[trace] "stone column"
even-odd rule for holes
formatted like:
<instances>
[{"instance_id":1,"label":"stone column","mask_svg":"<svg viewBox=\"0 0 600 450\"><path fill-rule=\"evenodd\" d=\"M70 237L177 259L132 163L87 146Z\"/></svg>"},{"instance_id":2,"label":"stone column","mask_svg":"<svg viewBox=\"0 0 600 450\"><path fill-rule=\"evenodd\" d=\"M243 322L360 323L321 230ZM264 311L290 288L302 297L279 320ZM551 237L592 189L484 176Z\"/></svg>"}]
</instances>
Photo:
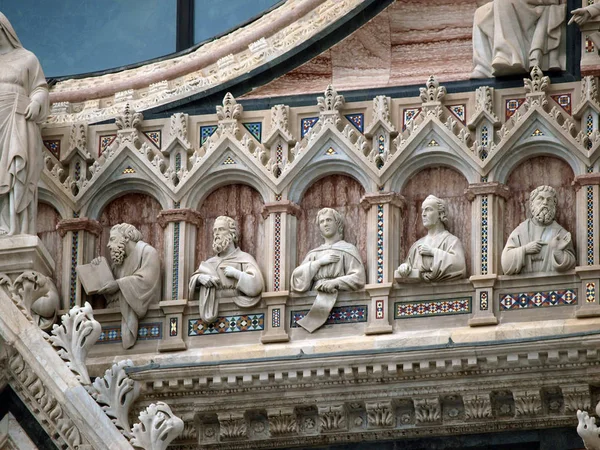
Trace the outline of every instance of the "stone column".
<instances>
[{"instance_id":1,"label":"stone column","mask_svg":"<svg viewBox=\"0 0 600 450\"><path fill-rule=\"evenodd\" d=\"M61 297L66 304L61 305L62 308L69 309L75 305L82 306L82 292L81 285L78 279L76 270L77 265L87 263L96 257L96 241L100 236L102 232L102 226L98 221L84 217L75 217L77 218L65 219L57 223L57 229L60 235L63 239L63 267L68 270L63 270L62 290Z\"/></svg>"},{"instance_id":2,"label":"stone column","mask_svg":"<svg viewBox=\"0 0 600 450\"><path fill-rule=\"evenodd\" d=\"M267 315L265 319L265 329L261 337L261 343L284 342L290 340L286 331L287 323L286 304L289 293L289 280L297 260L297 217L302 213L298 205L288 200L280 200L275 202L265 204L262 213L265 223L267 250L267 266L268 270L265 278L266 286L262 297L268 308Z\"/></svg>"},{"instance_id":3,"label":"stone column","mask_svg":"<svg viewBox=\"0 0 600 450\"><path fill-rule=\"evenodd\" d=\"M577 318L585 317L600 316L600 299L598 293L600 286L600 254L598 245L600 226L599 213L600 173L591 171L591 167L588 173L576 177L573 183L577 191L576 196L576 206L577 216L576 220L577 234L576 250L578 263L576 270L581 280L581 286L579 290L579 299L576 314Z\"/></svg>"},{"instance_id":4,"label":"stone column","mask_svg":"<svg viewBox=\"0 0 600 450\"><path fill-rule=\"evenodd\" d=\"M367 259L365 263L367 270L367 284L365 288L371 298L366 334L392 333L392 327L391 323L393 311L390 312L390 303L389 298L393 282L393 274L399 263L401 216L405 203L404 197L399 194L391 192L365 194L361 200L361 205L367 212Z\"/></svg>"},{"instance_id":5,"label":"stone column","mask_svg":"<svg viewBox=\"0 0 600 450\"><path fill-rule=\"evenodd\" d=\"M494 286L497 279L497 275L501 273L500 260L502 250L504 245L503 226L505 201L509 194L508 188L503 184L496 182L471 183L464 193L472 203L472 261L473 275L469 278L475 289L472 318L468 321L470 326L496 325L499 321L495 315L494 296Z\"/></svg>"}]
</instances>

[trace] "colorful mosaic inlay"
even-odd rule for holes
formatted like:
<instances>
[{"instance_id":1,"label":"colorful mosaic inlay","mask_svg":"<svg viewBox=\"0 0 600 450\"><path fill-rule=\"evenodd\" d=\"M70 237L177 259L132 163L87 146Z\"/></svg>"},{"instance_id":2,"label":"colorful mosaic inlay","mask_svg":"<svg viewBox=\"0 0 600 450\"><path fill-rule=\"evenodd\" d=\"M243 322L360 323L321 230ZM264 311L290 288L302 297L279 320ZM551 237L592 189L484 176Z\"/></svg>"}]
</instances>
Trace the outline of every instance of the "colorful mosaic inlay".
<instances>
[{"instance_id":1,"label":"colorful mosaic inlay","mask_svg":"<svg viewBox=\"0 0 600 450\"><path fill-rule=\"evenodd\" d=\"M405 302L398 302L394 304L395 319L400 319L415 318L437 316L450 315L467 314L471 312L471 298L462 298L458 299L453 299L434 301L425 300L421 301Z\"/></svg>"},{"instance_id":2,"label":"colorful mosaic inlay","mask_svg":"<svg viewBox=\"0 0 600 450\"><path fill-rule=\"evenodd\" d=\"M236 162L231 156L227 156L227 158L223 161L221 165L235 165L236 163Z\"/></svg>"},{"instance_id":3,"label":"colorful mosaic inlay","mask_svg":"<svg viewBox=\"0 0 600 450\"><path fill-rule=\"evenodd\" d=\"M172 299L174 300L178 299L178 273L179 269L180 237L180 222L174 222L173 248L173 257L172 280Z\"/></svg>"},{"instance_id":4,"label":"colorful mosaic inlay","mask_svg":"<svg viewBox=\"0 0 600 450\"><path fill-rule=\"evenodd\" d=\"M499 298L501 310L511 310L569 305L577 305L577 289L566 289L564 290L559 290L544 292L515 293L509 294L500 294Z\"/></svg>"},{"instance_id":5,"label":"colorful mosaic inlay","mask_svg":"<svg viewBox=\"0 0 600 450\"><path fill-rule=\"evenodd\" d=\"M122 174L135 174L136 172L136 171L133 167L129 166L127 166L122 172Z\"/></svg>"},{"instance_id":6,"label":"colorful mosaic inlay","mask_svg":"<svg viewBox=\"0 0 600 450\"><path fill-rule=\"evenodd\" d=\"M594 187L590 185L586 187L586 247L587 265L594 265L595 261L594 254L594 246L595 242L594 235Z\"/></svg>"},{"instance_id":7,"label":"colorful mosaic inlay","mask_svg":"<svg viewBox=\"0 0 600 450\"><path fill-rule=\"evenodd\" d=\"M114 142L116 138L116 134L113 134L109 135L105 135L99 136L99 145L98 156L101 156L106 149Z\"/></svg>"},{"instance_id":8,"label":"colorful mosaic inlay","mask_svg":"<svg viewBox=\"0 0 600 450\"><path fill-rule=\"evenodd\" d=\"M428 143L428 147L438 147L439 145L439 143L434 139L433 139Z\"/></svg>"},{"instance_id":9,"label":"colorful mosaic inlay","mask_svg":"<svg viewBox=\"0 0 600 450\"><path fill-rule=\"evenodd\" d=\"M154 130L152 131L148 131L144 132L144 134L148 139L157 149L161 149L162 134L160 130Z\"/></svg>"},{"instance_id":10,"label":"colorful mosaic inlay","mask_svg":"<svg viewBox=\"0 0 600 450\"><path fill-rule=\"evenodd\" d=\"M301 119L301 138L303 138L317 122L318 121L318 117L311 117L307 118Z\"/></svg>"},{"instance_id":11,"label":"colorful mosaic inlay","mask_svg":"<svg viewBox=\"0 0 600 450\"><path fill-rule=\"evenodd\" d=\"M588 37L590 36L586 36L585 43L585 52L588 53L594 53L595 49L595 47L593 41Z\"/></svg>"},{"instance_id":12,"label":"colorful mosaic inlay","mask_svg":"<svg viewBox=\"0 0 600 450\"><path fill-rule=\"evenodd\" d=\"M384 154L385 150L385 136L382 134L380 134L377 139L377 141L378 151L380 155ZM383 167L384 163L383 159L378 158L376 164L378 169L380 169Z\"/></svg>"},{"instance_id":13,"label":"colorful mosaic inlay","mask_svg":"<svg viewBox=\"0 0 600 450\"><path fill-rule=\"evenodd\" d=\"M457 119L463 123L463 125L466 125L466 105L462 104L458 105L455 105L447 106L450 111Z\"/></svg>"},{"instance_id":14,"label":"colorful mosaic inlay","mask_svg":"<svg viewBox=\"0 0 600 450\"><path fill-rule=\"evenodd\" d=\"M384 301L382 300L376 300L375 304L376 312L376 319L384 319Z\"/></svg>"},{"instance_id":15,"label":"colorful mosaic inlay","mask_svg":"<svg viewBox=\"0 0 600 450\"><path fill-rule=\"evenodd\" d=\"M384 279L384 208L383 204L378 204L377 207L377 283L383 283Z\"/></svg>"},{"instance_id":16,"label":"colorful mosaic inlay","mask_svg":"<svg viewBox=\"0 0 600 450\"><path fill-rule=\"evenodd\" d=\"M489 203L488 195L481 195L481 222L480 226L481 236L481 274L485 276L488 272L488 205L488 201Z\"/></svg>"},{"instance_id":17,"label":"colorful mosaic inlay","mask_svg":"<svg viewBox=\"0 0 600 450\"><path fill-rule=\"evenodd\" d=\"M58 159L60 159L61 141L59 140L43 140L43 143L50 153Z\"/></svg>"},{"instance_id":18,"label":"colorful mosaic inlay","mask_svg":"<svg viewBox=\"0 0 600 450\"><path fill-rule=\"evenodd\" d=\"M367 321L368 311L368 305L353 305L351 306L346 306L334 307L329 315L325 325L360 323ZM305 317L309 310L291 311L291 319L290 326L294 328L300 327L296 322Z\"/></svg>"},{"instance_id":19,"label":"colorful mosaic inlay","mask_svg":"<svg viewBox=\"0 0 600 450\"><path fill-rule=\"evenodd\" d=\"M262 137L262 123L260 122L254 122L250 123L243 123L243 125L260 144Z\"/></svg>"},{"instance_id":20,"label":"colorful mosaic inlay","mask_svg":"<svg viewBox=\"0 0 600 450\"><path fill-rule=\"evenodd\" d=\"M596 292L596 284L593 282L590 282L586 283L586 303L593 303L595 302Z\"/></svg>"},{"instance_id":21,"label":"colorful mosaic inlay","mask_svg":"<svg viewBox=\"0 0 600 450\"><path fill-rule=\"evenodd\" d=\"M592 114L591 113L587 115L586 120L586 133L588 137L591 136L594 130L594 118ZM589 149L591 149L592 145L592 141L588 138L587 147Z\"/></svg>"},{"instance_id":22,"label":"colorful mosaic inlay","mask_svg":"<svg viewBox=\"0 0 600 450\"><path fill-rule=\"evenodd\" d=\"M568 113L570 116L572 113L572 109L571 94L559 94L557 95L552 95L550 96L558 105L562 107L564 111Z\"/></svg>"},{"instance_id":23,"label":"colorful mosaic inlay","mask_svg":"<svg viewBox=\"0 0 600 450\"><path fill-rule=\"evenodd\" d=\"M508 99L506 100L505 109L505 117L508 121L525 101L525 98L519 98L515 99Z\"/></svg>"},{"instance_id":24,"label":"colorful mosaic inlay","mask_svg":"<svg viewBox=\"0 0 600 450\"><path fill-rule=\"evenodd\" d=\"M208 126L201 126L200 129L200 145L202 146L210 136L212 136L217 129L217 125L210 125Z\"/></svg>"},{"instance_id":25,"label":"colorful mosaic inlay","mask_svg":"<svg viewBox=\"0 0 600 450\"><path fill-rule=\"evenodd\" d=\"M357 114L353 114L345 115L345 118L353 125L362 133L364 132L364 114L360 113L355 113Z\"/></svg>"},{"instance_id":26,"label":"colorful mosaic inlay","mask_svg":"<svg viewBox=\"0 0 600 450\"><path fill-rule=\"evenodd\" d=\"M264 330L264 314L254 314L231 316L226 316L218 317L214 322L206 324L200 319L188 319L188 336L214 335L218 334L242 332L259 331Z\"/></svg>"},{"instance_id":27,"label":"colorful mosaic inlay","mask_svg":"<svg viewBox=\"0 0 600 450\"><path fill-rule=\"evenodd\" d=\"M280 287L281 249L281 213L276 213L274 217L274 256L273 289L275 291L279 291Z\"/></svg>"},{"instance_id":28,"label":"colorful mosaic inlay","mask_svg":"<svg viewBox=\"0 0 600 450\"><path fill-rule=\"evenodd\" d=\"M175 170L178 171L181 169L182 156L180 152L178 152L175 156Z\"/></svg>"},{"instance_id":29,"label":"colorful mosaic inlay","mask_svg":"<svg viewBox=\"0 0 600 450\"><path fill-rule=\"evenodd\" d=\"M407 108L403 110L402 117L402 131L404 131L409 121L416 117L417 115L421 110L421 108Z\"/></svg>"},{"instance_id":30,"label":"colorful mosaic inlay","mask_svg":"<svg viewBox=\"0 0 600 450\"><path fill-rule=\"evenodd\" d=\"M170 321L169 332L169 336L172 337L177 336L178 332L178 318L171 318Z\"/></svg>"},{"instance_id":31,"label":"colorful mosaic inlay","mask_svg":"<svg viewBox=\"0 0 600 450\"><path fill-rule=\"evenodd\" d=\"M481 291L480 294L479 302L480 310L488 310L488 305L489 307L488 300L488 292L486 291Z\"/></svg>"},{"instance_id":32,"label":"colorful mosaic inlay","mask_svg":"<svg viewBox=\"0 0 600 450\"><path fill-rule=\"evenodd\" d=\"M336 150L332 147L331 147L326 150L325 154L329 156L335 155L337 154Z\"/></svg>"},{"instance_id":33,"label":"colorful mosaic inlay","mask_svg":"<svg viewBox=\"0 0 600 450\"><path fill-rule=\"evenodd\" d=\"M531 135L532 136L544 136L544 133L539 129L535 129Z\"/></svg>"},{"instance_id":34,"label":"colorful mosaic inlay","mask_svg":"<svg viewBox=\"0 0 600 450\"><path fill-rule=\"evenodd\" d=\"M139 324L137 340L155 340L162 339L162 323L158 322L154 323ZM99 344L116 343L121 342L122 338L120 325L115 325L113 326L103 326L100 337L97 342Z\"/></svg>"},{"instance_id":35,"label":"colorful mosaic inlay","mask_svg":"<svg viewBox=\"0 0 600 450\"><path fill-rule=\"evenodd\" d=\"M69 303L70 307L76 306L76 298L77 276L78 252L78 246L79 234L77 231L73 231L72 234L71 257L70 285L69 298Z\"/></svg>"},{"instance_id":36,"label":"colorful mosaic inlay","mask_svg":"<svg viewBox=\"0 0 600 450\"><path fill-rule=\"evenodd\" d=\"M280 308L274 308L272 311L272 321L271 325L273 328L277 328L281 326L281 313Z\"/></svg>"}]
</instances>

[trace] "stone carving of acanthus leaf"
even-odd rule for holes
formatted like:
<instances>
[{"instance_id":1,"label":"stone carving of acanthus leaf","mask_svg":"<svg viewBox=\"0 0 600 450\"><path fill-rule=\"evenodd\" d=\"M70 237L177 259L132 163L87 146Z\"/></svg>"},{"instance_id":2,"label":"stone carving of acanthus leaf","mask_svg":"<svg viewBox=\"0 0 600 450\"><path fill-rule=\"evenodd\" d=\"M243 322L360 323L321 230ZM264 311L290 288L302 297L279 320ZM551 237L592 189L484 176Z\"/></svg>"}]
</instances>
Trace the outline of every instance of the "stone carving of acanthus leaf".
<instances>
[{"instance_id":1,"label":"stone carving of acanthus leaf","mask_svg":"<svg viewBox=\"0 0 600 450\"><path fill-rule=\"evenodd\" d=\"M531 71L530 75L531 79L523 78L525 90L529 93L545 92L550 83L550 79L548 76L544 76L542 71L538 66L534 66Z\"/></svg>"},{"instance_id":2,"label":"stone carving of acanthus leaf","mask_svg":"<svg viewBox=\"0 0 600 450\"><path fill-rule=\"evenodd\" d=\"M577 432L583 441L587 450L600 450L600 430L596 424L596 418L591 416L585 411L578 410L577 413L578 424L577 428Z\"/></svg>"},{"instance_id":3,"label":"stone carving of acanthus leaf","mask_svg":"<svg viewBox=\"0 0 600 450\"><path fill-rule=\"evenodd\" d=\"M446 94L446 89L444 86L440 86L434 75L431 75L427 81L425 88L420 88L420 96L423 103L440 102Z\"/></svg>"},{"instance_id":4,"label":"stone carving of acanthus leaf","mask_svg":"<svg viewBox=\"0 0 600 450\"><path fill-rule=\"evenodd\" d=\"M152 404L140 413L139 417L140 423L135 423L131 431L132 434L131 443L134 447L138 447L147 450L165 450L173 440L180 436L183 431L184 426L184 422L172 412L169 406L163 402L157 402L156 404Z\"/></svg>"}]
</instances>

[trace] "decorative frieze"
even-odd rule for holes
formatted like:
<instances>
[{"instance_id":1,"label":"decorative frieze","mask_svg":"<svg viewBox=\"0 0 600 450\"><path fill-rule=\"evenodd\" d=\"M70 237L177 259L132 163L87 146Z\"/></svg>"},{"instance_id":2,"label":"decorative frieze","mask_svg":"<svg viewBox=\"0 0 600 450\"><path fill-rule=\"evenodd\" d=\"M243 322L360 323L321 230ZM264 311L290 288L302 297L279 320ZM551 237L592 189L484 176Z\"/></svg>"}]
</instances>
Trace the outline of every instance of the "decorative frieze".
<instances>
[{"instance_id":1,"label":"decorative frieze","mask_svg":"<svg viewBox=\"0 0 600 450\"><path fill-rule=\"evenodd\" d=\"M515 390L513 392L515 408L515 413L517 417L526 416L533 416L541 414L542 410L542 401L539 390Z\"/></svg>"},{"instance_id":2,"label":"decorative frieze","mask_svg":"<svg viewBox=\"0 0 600 450\"><path fill-rule=\"evenodd\" d=\"M319 422L319 428L321 432L338 432L347 429L346 409L344 405L334 405L330 406L318 406Z\"/></svg>"},{"instance_id":3,"label":"decorative frieze","mask_svg":"<svg viewBox=\"0 0 600 450\"><path fill-rule=\"evenodd\" d=\"M417 398L413 400L415 415L415 423L418 425L439 422L442 418L439 398L435 397L429 398Z\"/></svg>"},{"instance_id":4,"label":"decorative frieze","mask_svg":"<svg viewBox=\"0 0 600 450\"><path fill-rule=\"evenodd\" d=\"M369 428L373 427L377 428L382 427L390 427L395 426L395 415L394 408L391 401L386 402L366 402L365 405L367 417L367 423Z\"/></svg>"}]
</instances>

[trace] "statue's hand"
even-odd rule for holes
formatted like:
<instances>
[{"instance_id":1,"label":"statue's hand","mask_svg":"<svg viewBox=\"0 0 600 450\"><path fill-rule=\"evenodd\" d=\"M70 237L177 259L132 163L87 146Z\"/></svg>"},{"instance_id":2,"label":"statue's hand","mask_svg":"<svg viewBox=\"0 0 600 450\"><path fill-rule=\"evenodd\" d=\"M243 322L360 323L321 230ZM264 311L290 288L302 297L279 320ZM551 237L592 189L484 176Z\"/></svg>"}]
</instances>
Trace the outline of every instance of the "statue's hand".
<instances>
[{"instance_id":1,"label":"statue's hand","mask_svg":"<svg viewBox=\"0 0 600 450\"><path fill-rule=\"evenodd\" d=\"M204 286L210 287L214 287L214 285L213 280L211 276L206 274L199 274L196 279L198 283Z\"/></svg>"},{"instance_id":2,"label":"statue's hand","mask_svg":"<svg viewBox=\"0 0 600 450\"><path fill-rule=\"evenodd\" d=\"M326 254L318 259L317 261L321 267L330 264L339 262L340 258L340 256L336 254Z\"/></svg>"},{"instance_id":3,"label":"statue's hand","mask_svg":"<svg viewBox=\"0 0 600 450\"><path fill-rule=\"evenodd\" d=\"M579 8L572 11L571 12L572 16L568 23L568 25L575 23L580 26L584 24L591 19L591 15L587 8Z\"/></svg>"},{"instance_id":4,"label":"statue's hand","mask_svg":"<svg viewBox=\"0 0 600 450\"><path fill-rule=\"evenodd\" d=\"M433 256L433 248L426 244L419 244L418 247L419 254L422 256Z\"/></svg>"},{"instance_id":5,"label":"statue's hand","mask_svg":"<svg viewBox=\"0 0 600 450\"><path fill-rule=\"evenodd\" d=\"M398 271L400 275L400 276L404 278L409 276L412 270L411 266L407 263L404 263L399 266Z\"/></svg>"},{"instance_id":6,"label":"statue's hand","mask_svg":"<svg viewBox=\"0 0 600 450\"><path fill-rule=\"evenodd\" d=\"M224 275L229 278L233 278L239 280L241 276L242 272L239 270L235 268L230 266L226 266L223 270L224 270Z\"/></svg>"},{"instance_id":7,"label":"statue's hand","mask_svg":"<svg viewBox=\"0 0 600 450\"><path fill-rule=\"evenodd\" d=\"M104 285L98 292L98 294L107 295L108 293L108 295L116 293L119 289L119 285L118 285L117 281L113 280Z\"/></svg>"},{"instance_id":8,"label":"statue's hand","mask_svg":"<svg viewBox=\"0 0 600 450\"><path fill-rule=\"evenodd\" d=\"M571 241L571 235L570 233L566 233L563 237L557 236L551 240L550 244L554 250L560 251L564 251Z\"/></svg>"},{"instance_id":9,"label":"statue's hand","mask_svg":"<svg viewBox=\"0 0 600 450\"><path fill-rule=\"evenodd\" d=\"M90 264L98 266L96 265L99 265L101 263L102 257L97 257L93 259L90 263Z\"/></svg>"},{"instance_id":10,"label":"statue's hand","mask_svg":"<svg viewBox=\"0 0 600 450\"><path fill-rule=\"evenodd\" d=\"M322 281L318 289L319 290L326 293L332 293L336 292L339 288L339 283L335 279L333 280L326 280Z\"/></svg>"},{"instance_id":11,"label":"statue's hand","mask_svg":"<svg viewBox=\"0 0 600 450\"><path fill-rule=\"evenodd\" d=\"M41 105L36 101L32 101L27 107L25 112L25 116L26 120L33 121L31 120L35 121L39 118L41 111Z\"/></svg>"},{"instance_id":12,"label":"statue's hand","mask_svg":"<svg viewBox=\"0 0 600 450\"><path fill-rule=\"evenodd\" d=\"M525 245L525 253L528 254L537 254L540 252L543 245L547 245L547 243L541 240L537 240L529 243Z\"/></svg>"}]
</instances>

